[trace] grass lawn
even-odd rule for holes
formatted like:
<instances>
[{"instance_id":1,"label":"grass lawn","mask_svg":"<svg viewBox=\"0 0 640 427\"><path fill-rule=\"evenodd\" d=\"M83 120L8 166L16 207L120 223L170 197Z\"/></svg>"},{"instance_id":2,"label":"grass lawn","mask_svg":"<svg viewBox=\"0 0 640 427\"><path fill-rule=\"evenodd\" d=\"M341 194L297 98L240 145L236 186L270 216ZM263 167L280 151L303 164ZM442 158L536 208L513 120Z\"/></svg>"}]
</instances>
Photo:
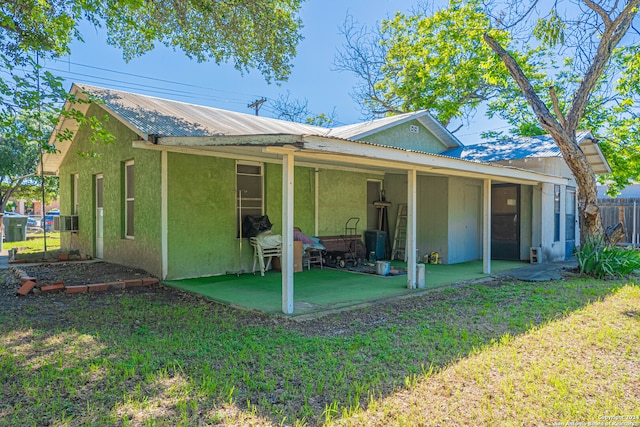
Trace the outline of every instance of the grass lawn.
<instances>
[{"instance_id":1,"label":"grass lawn","mask_svg":"<svg viewBox=\"0 0 640 427\"><path fill-rule=\"evenodd\" d=\"M340 314L302 324L286 319L236 311L199 298L160 288L149 291L23 298L19 310L0 310L0 426L29 425L364 425L368 426L459 425L551 425L555 423L603 422L627 415L640 424L640 294L637 281L600 281L589 279L572 280L540 283L488 283L436 290L406 305L391 305L364 309L359 317Z\"/></svg>"},{"instance_id":2,"label":"grass lawn","mask_svg":"<svg viewBox=\"0 0 640 427\"><path fill-rule=\"evenodd\" d=\"M2 247L3 250L7 250L17 248L19 253L28 253L43 252L44 248L44 236L41 232L40 234L27 234L27 241L9 242L3 242ZM60 232L52 232L47 234L47 250L55 250L60 249Z\"/></svg>"}]
</instances>

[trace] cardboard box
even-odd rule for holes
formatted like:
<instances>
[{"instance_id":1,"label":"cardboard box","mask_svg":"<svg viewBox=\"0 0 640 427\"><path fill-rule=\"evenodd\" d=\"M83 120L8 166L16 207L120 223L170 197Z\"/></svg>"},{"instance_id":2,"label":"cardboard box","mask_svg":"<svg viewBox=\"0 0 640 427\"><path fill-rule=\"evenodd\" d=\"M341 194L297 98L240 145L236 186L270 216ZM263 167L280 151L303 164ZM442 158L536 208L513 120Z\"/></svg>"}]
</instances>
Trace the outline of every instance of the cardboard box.
<instances>
[{"instance_id":1,"label":"cardboard box","mask_svg":"<svg viewBox=\"0 0 640 427\"><path fill-rule=\"evenodd\" d=\"M294 272L301 272L303 269L303 260L302 241L294 241ZM280 257L273 257L272 262L272 269L276 271L281 271L281 261Z\"/></svg>"},{"instance_id":2,"label":"cardboard box","mask_svg":"<svg viewBox=\"0 0 640 427\"><path fill-rule=\"evenodd\" d=\"M300 241L294 241L294 272L301 272L303 269L302 242Z\"/></svg>"}]
</instances>

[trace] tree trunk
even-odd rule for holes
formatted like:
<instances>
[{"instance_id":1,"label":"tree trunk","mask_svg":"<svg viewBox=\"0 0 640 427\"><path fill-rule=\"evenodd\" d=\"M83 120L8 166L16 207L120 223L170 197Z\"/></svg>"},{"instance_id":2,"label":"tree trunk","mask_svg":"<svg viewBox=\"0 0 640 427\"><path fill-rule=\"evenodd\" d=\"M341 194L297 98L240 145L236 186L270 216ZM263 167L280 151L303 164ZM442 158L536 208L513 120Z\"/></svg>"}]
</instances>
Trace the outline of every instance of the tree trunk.
<instances>
[{"instance_id":1,"label":"tree trunk","mask_svg":"<svg viewBox=\"0 0 640 427\"><path fill-rule=\"evenodd\" d=\"M552 90L551 94L558 118L554 117L532 87L531 83L513 57L494 39L488 34L484 34L484 40L501 59L520 88L537 117L541 126L551 135L560 149L565 161L575 177L577 185L577 200L582 243L588 238L604 239L610 243L609 236L604 233L597 204L597 194L595 174L589 162L577 143L575 135L589 98L610 58L612 52L627 32L637 13L640 0L628 0L623 3L623 8L614 19L612 15L617 6L609 11L591 0L584 0L584 5L593 11L600 17L604 28L601 35L597 50L575 92L565 118L560 110Z\"/></svg>"},{"instance_id":2,"label":"tree trunk","mask_svg":"<svg viewBox=\"0 0 640 427\"><path fill-rule=\"evenodd\" d=\"M547 107L534 90L530 82L513 57L506 52L496 41L487 34L483 36L487 43L501 58L512 76L521 89L524 95L537 117L541 125L552 137L558 146L564 159L575 178L577 187L577 193L578 215L581 233L581 244L588 238L600 239L604 237L604 233L597 204L597 191L595 174L591 165L577 143L576 136L576 129L572 128L567 129L552 115Z\"/></svg>"}]
</instances>

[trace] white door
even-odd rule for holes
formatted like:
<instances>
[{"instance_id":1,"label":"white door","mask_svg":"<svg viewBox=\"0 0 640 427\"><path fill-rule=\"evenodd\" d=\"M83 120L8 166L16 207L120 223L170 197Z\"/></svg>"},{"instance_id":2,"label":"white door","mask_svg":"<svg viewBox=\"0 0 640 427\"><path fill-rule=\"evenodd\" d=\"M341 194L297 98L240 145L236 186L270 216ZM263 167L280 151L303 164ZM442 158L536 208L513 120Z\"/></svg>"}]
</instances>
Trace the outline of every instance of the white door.
<instances>
[{"instance_id":1,"label":"white door","mask_svg":"<svg viewBox=\"0 0 640 427\"><path fill-rule=\"evenodd\" d=\"M96 175L95 180L95 184L96 192L95 196L96 214L96 242L95 257L99 259L103 259L103 247L104 243L103 238L103 229L104 225L103 212L103 175Z\"/></svg>"}]
</instances>

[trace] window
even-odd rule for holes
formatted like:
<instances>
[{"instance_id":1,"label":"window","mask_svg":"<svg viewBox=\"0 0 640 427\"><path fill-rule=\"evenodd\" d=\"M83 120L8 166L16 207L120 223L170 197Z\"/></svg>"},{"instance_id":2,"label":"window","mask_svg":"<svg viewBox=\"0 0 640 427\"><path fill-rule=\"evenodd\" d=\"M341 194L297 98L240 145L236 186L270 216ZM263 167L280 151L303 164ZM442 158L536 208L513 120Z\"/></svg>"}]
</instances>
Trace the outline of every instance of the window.
<instances>
[{"instance_id":1,"label":"window","mask_svg":"<svg viewBox=\"0 0 640 427\"><path fill-rule=\"evenodd\" d=\"M560 185L554 185L554 242L560 241Z\"/></svg>"},{"instance_id":2,"label":"window","mask_svg":"<svg viewBox=\"0 0 640 427\"><path fill-rule=\"evenodd\" d=\"M134 180L134 161L125 162L124 181L124 196L125 194L124 203L124 232L125 238L130 238L131 240L134 236L134 195L135 191Z\"/></svg>"},{"instance_id":3,"label":"window","mask_svg":"<svg viewBox=\"0 0 640 427\"><path fill-rule=\"evenodd\" d=\"M71 215L78 215L79 207L79 174L73 174L71 183L72 187L72 197L71 204L72 210Z\"/></svg>"},{"instance_id":4,"label":"window","mask_svg":"<svg viewBox=\"0 0 640 427\"><path fill-rule=\"evenodd\" d=\"M575 222L576 218L575 214L576 206L576 193L574 188L566 188L566 205L565 209L566 213L565 215L566 237L565 241L575 241Z\"/></svg>"},{"instance_id":5,"label":"window","mask_svg":"<svg viewBox=\"0 0 640 427\"><path fill-rule=\"evenodd\" d=\"M263 165L260 163L237 162L236 167L236 206L238 234L240 237L240 228L242 224L242 220L248 215L258 216L263 215Z\"/></svg>"}]
</instances>

